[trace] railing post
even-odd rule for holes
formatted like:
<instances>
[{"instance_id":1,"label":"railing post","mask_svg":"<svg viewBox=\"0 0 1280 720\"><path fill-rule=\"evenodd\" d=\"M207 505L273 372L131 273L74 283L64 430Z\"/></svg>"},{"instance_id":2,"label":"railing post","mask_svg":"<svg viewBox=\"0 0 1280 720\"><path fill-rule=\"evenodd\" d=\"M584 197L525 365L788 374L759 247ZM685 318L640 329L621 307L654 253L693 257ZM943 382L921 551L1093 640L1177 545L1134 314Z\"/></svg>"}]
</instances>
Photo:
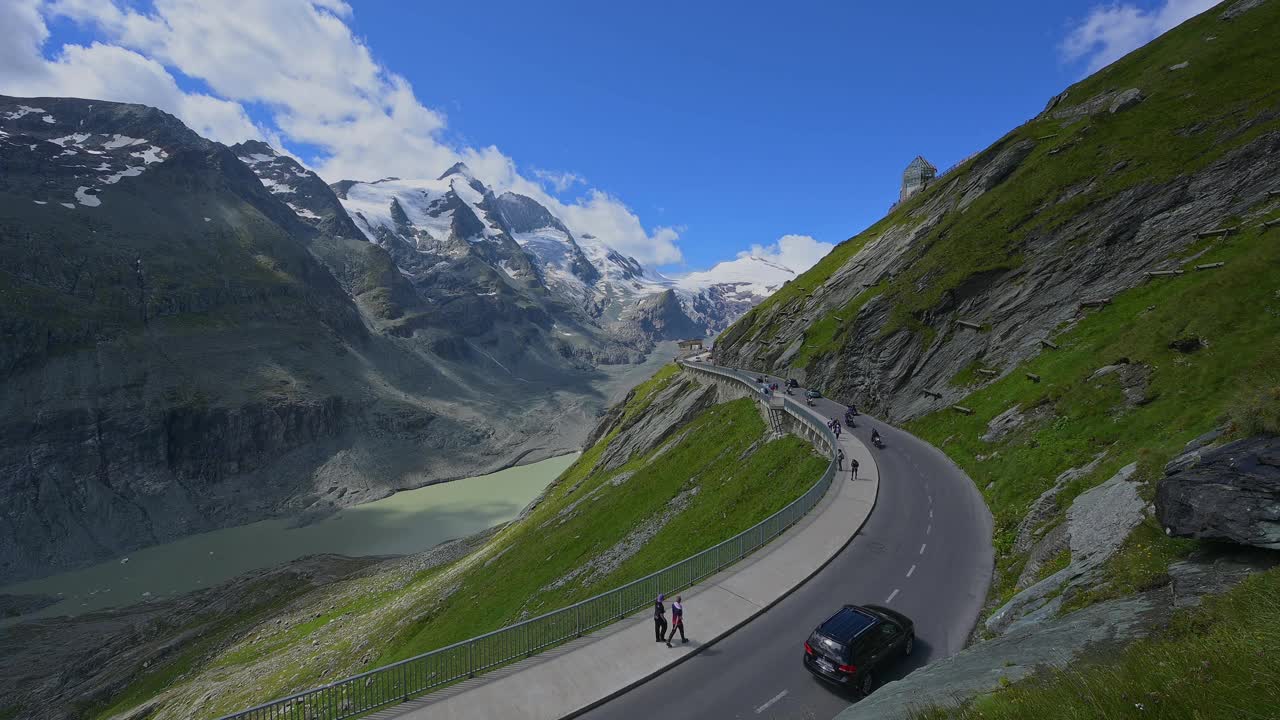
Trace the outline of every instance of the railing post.
<instances>
[{"instance_id":1,"label":"railing post","mask_svg":"<svg viewBox=\"0 0 1280 720\"><path fill-rule=\"evenodd\" d=\"M475 678L474 644L474 641L467 644L467 662L468 678Z\"/></svg>"}]
</instances>

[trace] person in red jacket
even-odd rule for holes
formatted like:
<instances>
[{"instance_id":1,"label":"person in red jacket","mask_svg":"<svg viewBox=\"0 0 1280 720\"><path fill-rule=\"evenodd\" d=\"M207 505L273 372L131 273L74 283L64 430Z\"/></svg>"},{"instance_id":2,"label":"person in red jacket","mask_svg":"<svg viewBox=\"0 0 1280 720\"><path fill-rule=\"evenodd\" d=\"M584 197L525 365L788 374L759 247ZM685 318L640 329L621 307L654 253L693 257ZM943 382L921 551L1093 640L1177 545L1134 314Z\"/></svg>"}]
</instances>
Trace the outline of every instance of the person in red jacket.
<instances>
[{"instance_id":1,"label":"person in red jacket","mask_svg":"<svg viewBox=\"0 0 1280 720\"><path fill-rule=\"evenodd\" d=\"M672 621L670 634L666 639L666 643L668 647L672 647L671 643L678 629L680 633L682 643L688 643L684 628L682 598L679 595L672 604Z\"/></svg>"}]
</instances>

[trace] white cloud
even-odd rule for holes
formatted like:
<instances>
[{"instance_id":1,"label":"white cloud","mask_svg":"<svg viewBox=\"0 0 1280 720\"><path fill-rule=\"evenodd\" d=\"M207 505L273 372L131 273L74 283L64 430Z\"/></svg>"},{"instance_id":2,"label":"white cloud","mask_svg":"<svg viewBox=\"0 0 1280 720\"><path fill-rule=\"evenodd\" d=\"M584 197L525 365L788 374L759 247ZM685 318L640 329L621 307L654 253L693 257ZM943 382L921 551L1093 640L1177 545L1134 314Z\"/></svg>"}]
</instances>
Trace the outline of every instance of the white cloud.
<instances>
[{"instance_id":1,"label":"white cloud","mask_svg":"<svg viewBox=\"0 0 1280 720\"><path fill-rule=\"evenodd\" d=\"M562 193L579 184L586 185L586 180L578 174L570 172L558 172L534 168L531 173L549 188L558 193Z\"/></svg>"},{"instance_id":2,"label":"white cloud","mask_svg":"<svg viewBox=\"0 0 1280 720\"><path fill-rule=\"evenodd\" d=\"M52 60L45 60L40 51L49 34L36 0L0 3L0 27L6 28L0 52L0 93L21 96L60 96L99 98L150 105L173 113L202 135L220 141L233 143L244 139L263 137L263 131L254 125L240 104L200 93L187 93L181 90L169 72L158 62L125 48L95 42L87 46L65 45Z\"/></svg>"},{"instance_id":3,"label":"white cloud","mask_svg":"<svg viewBox=\"0 0 1280 720\"><path fill-rule=\"evenodd\" d=\"M1063 58L1069 62L1086 61L1087 72L1091 73L1113 62L1129 52L1143 45L1186 20L1216 5L1221 0L1164 0L1161 6L1147 10L1125 3L1095 6L1086 18L1073 28L1061 44L1060 48Z\"/></svg>"},{"instance_id":4,"label":"white cloud","mask_svg":"<svg viewBox=\"0 0 1280 720\"><path fill-rule=\"evenodd\" d=\"M775 243L768 245L752 245L750 250L738 253L739 258L755 257L787 267L798 274L810 268L834 248L833 244L819 241L810 236L790 234L782 237Z\"/></svg>"},{"instance_id":5,"label":"white cloud","mask_svg":"<svg viewBox=\"0 0 1280 720\"><path fill-rule=\"evenodd\" d=\"M309 164L326 179L371 179L392 175L405 178L434 177L459 159L467 162L477 176L497 189L520 192L543 202L578 234L589 233L643 262L660 264L680 261L677 230L666 226L647 231L637 215L611 194L594 188L572 203L563 203L544 187L560 192L584 181L573 173L534 172L533 181L518 172L515 162L493 147L453 147L440 137L448 121L443 113L420 104L409 81L379 64L366 44L346 24L353 10L342 0L155 0L153 10L143 12L124 0L0 0L0 21L6 43L0 51L0 92L18 95L69 95L145 103L172 112L200 133L224 143L259 137L281 148L281 141L319 149ZM44 61L39 52L49 34L40 13L68 18L100 35L94 45L62 47L53 61ZM204 82L213 94L183 93L170 72L175 70ZM257 128L243 108L248 104L267 109L269 126Z\"/></svg>"},{"instance_id":6,"label":"white cloud","mask_svg":"<svg viewBox=\"0 0 1280 720\"><path fill-rule=\"evenodd\" d=\"M0 3L0 28L5 28L0 46L0 83L10 77L21 77L40 72L44 63L39 50L50 34L40 13L38 0L7 0Z\"/></svg>"}]
</instances>

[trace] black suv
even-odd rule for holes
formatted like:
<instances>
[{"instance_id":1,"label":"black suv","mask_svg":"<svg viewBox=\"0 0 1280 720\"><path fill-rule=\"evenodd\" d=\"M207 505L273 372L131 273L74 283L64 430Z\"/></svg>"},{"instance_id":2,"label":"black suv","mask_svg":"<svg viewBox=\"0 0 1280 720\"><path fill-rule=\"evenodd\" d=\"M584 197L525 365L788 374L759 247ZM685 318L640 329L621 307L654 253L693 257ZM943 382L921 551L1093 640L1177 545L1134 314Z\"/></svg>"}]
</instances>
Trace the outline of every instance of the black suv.
<instances>
[{"instance_id":1,"label":"black suv","mask_svg":"<svg viewBox=\"0 0 1280 720\"><path fill-rule=\"evenodd\" d=\"M881 606L872 605L864 606L847 605L817 627L804 644L803 666L819 678L842 687L854 689L865 696L875 688L875 672L886 664L902 656L911 655L914 643L914 623L900 613Z\"/></svg>"}]
</instances>

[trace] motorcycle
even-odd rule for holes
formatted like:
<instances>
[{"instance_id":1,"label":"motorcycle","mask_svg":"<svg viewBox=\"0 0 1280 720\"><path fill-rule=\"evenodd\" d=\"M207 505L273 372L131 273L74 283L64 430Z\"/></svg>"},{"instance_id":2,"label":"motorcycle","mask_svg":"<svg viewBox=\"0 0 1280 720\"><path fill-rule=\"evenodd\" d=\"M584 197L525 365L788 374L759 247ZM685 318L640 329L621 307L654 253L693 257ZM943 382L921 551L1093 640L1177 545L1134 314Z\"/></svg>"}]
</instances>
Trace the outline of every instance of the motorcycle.
<instances>
[{"instance_id":1,"label":"motorcycle","mask_svg":"<svg viewBox=\"0 0 1280 720\"><path fill-rule=\"evenodd\" d=\"M879 435L872 436L872 441L874 445L877 449L883 449L884 443L882 439Z\"/></svg>"},{"instance_id":2,"label":"motorcycle","mask_svg":"<svg viewBox=\"0 0 1280 720\"><path fill-rule=\"evenodd\" d=\"M845 418L845 425L851 428L855 428L856 424L854 420L854 414L850 413L846 413Z\"/></svg>"}]
</instances>

